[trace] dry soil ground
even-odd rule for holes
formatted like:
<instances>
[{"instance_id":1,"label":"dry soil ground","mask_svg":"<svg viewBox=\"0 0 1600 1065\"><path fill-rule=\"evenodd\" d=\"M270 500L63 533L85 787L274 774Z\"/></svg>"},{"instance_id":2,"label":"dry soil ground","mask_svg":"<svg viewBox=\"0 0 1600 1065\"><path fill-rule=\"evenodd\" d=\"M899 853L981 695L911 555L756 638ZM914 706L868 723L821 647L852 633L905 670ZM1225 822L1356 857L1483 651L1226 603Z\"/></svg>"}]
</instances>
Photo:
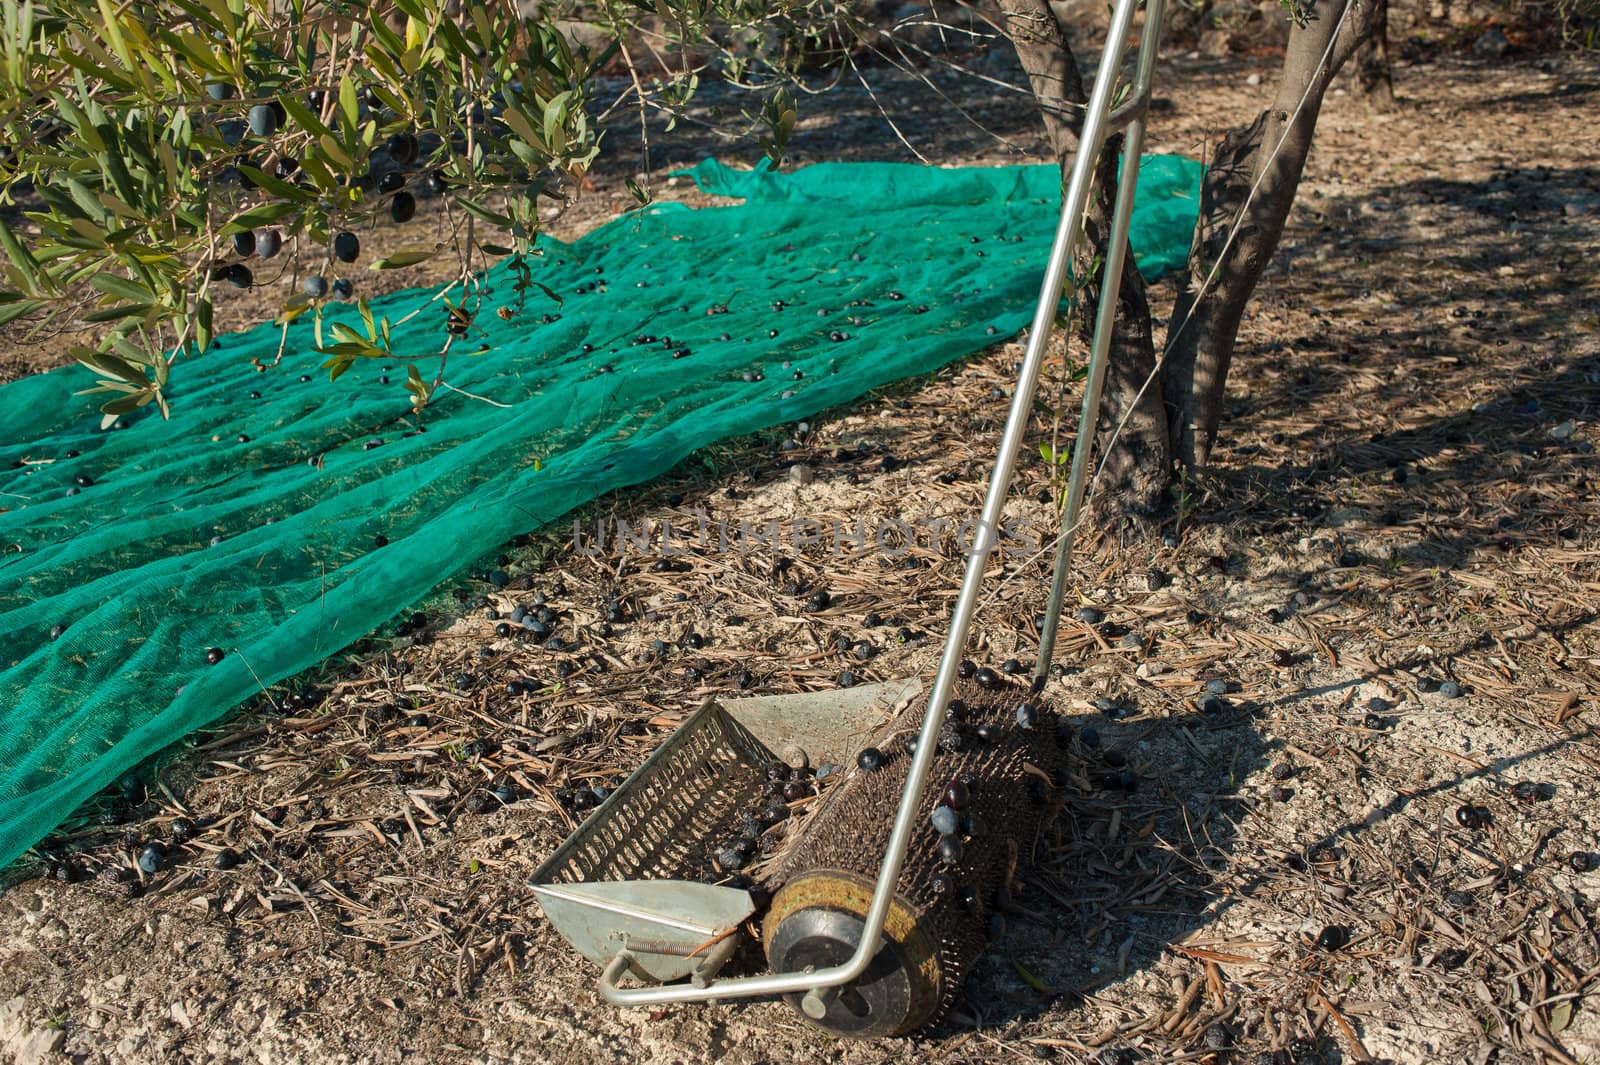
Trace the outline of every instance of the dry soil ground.
<instances>
[{"instance_id":1,"label":"dry soil ground","mask_svg":"<svg viewBox=\"0 0 1600 1065\"><path fill-rule=\"evenodd\" d=\"M1040 841L1006 933L993 943L950 1019L914 1040L845 1044L818 1034L777 1003L620 1012L598 1000L594 973L547 928L523 881L573 825L557 796L578 782L617 782L708 694L829 689L847 667L868 680L929 671L959 576L960 554L948 538L890 562L811 549L784 568L772 554L692 553L667 572L647 553L584 556L556 529L505 551L506 590L468 576L430 601L420 637L383 633L298 685L298 709L237 715L152 768L148 802L129 811L109 799L55 845L94 880L68 885L33 873L0 895L0 1060L92 1062L929 1061L1593 1061L1600 1057L1600 871L1599 627L1600 259L1600 66L1568 55L1493 63L1446 57L1396 68L1401 110L1380 116L1340 93L1330 99L1285 242L1244 326L1225 445L1209 478L1185 486L1183 517L1164 546L1089 543L1072 582L1108 621L1069 624L1049 694L1076 724L1099 732L1084 764L1124 759L1136 791L1081 790ZM813 422L713 449L659 484L598 502L584 516L671 520L700 507L720 517L957 517L975 513L1019 347L1013 343ZM938 162L1009 162L1040 148L1024 100L949 75L933 79L1004 142L971 127L923 84L876 69L876 87L907 138ZM1153 147L1203 156L1219 129L1249 114L1268 89L1246 84L1253 61L1177 57L1163 71ZM1032 653L1045 573L1035 558L999 559L972 657L991 663ZM905 157L870 100L857 91L811 101L797 147L803 159ZM542 593L580 643L565 654L495 636L479 596L504 612ZM170 870L129 888L99 878L180 818L210 817ZM634 156L609 161L574 228L619 205ZM1047 469L1028 466L1012 512L1048 529ZM666 196L665 167L708 150L657 136L651 168ZM519 800L484 812L470 798L487 782L512 783ZM599 635L607 595L627 601L628 620ZM1223 706L1200 712L1206 680L1226 683ZM835 643L841 635L879 649L864 663ZM801 609L815 587L833 593L827 611ZM237 869L212 867L224 846L245 855ZM1129 708L1120 718L1091 708L1104 695Z\"/></svg>"}]
</instances>

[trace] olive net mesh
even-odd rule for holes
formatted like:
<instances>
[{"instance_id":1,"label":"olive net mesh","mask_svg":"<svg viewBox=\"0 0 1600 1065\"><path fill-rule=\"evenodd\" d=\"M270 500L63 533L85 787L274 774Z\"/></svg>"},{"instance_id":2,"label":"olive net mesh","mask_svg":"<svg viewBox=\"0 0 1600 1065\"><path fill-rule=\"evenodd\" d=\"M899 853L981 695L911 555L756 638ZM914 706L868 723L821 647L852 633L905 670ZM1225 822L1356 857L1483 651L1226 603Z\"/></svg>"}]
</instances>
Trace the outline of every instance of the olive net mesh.
<instances>
[{"instance_id":1,"label":"olive net mesh","mask_svg":"<svg viewBox=\"0 0 1600 1065\"><path fill-rule=\"evenodd\" d=\"M690 172L705 190L746 202L696 211L668 205L618 218L571 245L544 240L531 278L561 298L559 305L537 293L508 321L489 308L512 303L513 273L501 266L486 277L494 292L449 364L448 381L466 393L440 390L419 417L400 387L407 330L442 340L443 308L416 290L374 300L372 311L393 319L427 306L397 337L396 359L364 360L330 385L307 315L289 326L283 360L265 374L251 368L278 356L281 330L271 322L223 339L175 375L170 422L143 410L125 428L102 431L83 370L51 371L0 389L0 803L0 869L11 862L86 799L139 762L262 690L350 645L480 556L606 492L654 478L705 444L798 419L975 352L1027 325L1059 205L1059 172L1049 166L950 170L895 164L823 164L791 173L738 172L709 160ZM1133 248L1147 275L1183 262L1195 221L1200 164L1174 157L1149 157L1142 166ZM361 329L355 308L336 305L327 316Z\"/></svg>"}]
</instances>

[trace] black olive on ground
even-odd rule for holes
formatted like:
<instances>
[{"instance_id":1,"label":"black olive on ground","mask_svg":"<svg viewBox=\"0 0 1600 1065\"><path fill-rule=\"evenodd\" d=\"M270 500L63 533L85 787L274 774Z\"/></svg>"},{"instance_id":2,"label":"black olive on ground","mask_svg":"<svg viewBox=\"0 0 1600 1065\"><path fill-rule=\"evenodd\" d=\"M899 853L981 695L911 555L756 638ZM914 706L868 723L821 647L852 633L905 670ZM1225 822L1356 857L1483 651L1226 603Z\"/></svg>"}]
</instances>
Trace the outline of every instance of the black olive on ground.
<instances>
[{"instance_id":1,"label":"black olive on ground","mask_svg":"<svg viewBox=\"0 0 1600 1065\"><path fill-rule=\"evenodd\" d=\"M962 660L958 666L957 672L959 677L965 679L973 677L977 671L976 665L969 660Z\"/></svg>"},{"instance_id":2,"label":"black olive on ground","mask_svg":"<svg viewBox=\"0 0 1600 1065\"><path fill-rule=\"evenodd\" d=\"M175 818L169 825L168 830L173 841L180 844L192 838L197 833L197 827L193 821L185 817Z\"/></svg>"},{"instance_id":3,"label":"black olive on ground","mask_svg":"<svg viewBox=\"0 0 1600 1065\"><path fill-rule=\"evenodd\" d=\"M1273 664L1278 667L1285 668L1294 664L1295 656L1288 649L1279 648L1274 651L1273 656Z\"/></svg>"},{"instance_id":4,"label":"black olive on ground","mask_svg":"<svg viewBox=\"0 0 1600 1065\"><path fill-rule=\"evenodd\" d=\"M1322 929L1316 940L1316 945L1320 950L1333 951L1341 949L1350 942L1351 935L1349 929L1340 925L1329 925Z\"/></svg>"},{"instance_id":5,"label":"black olive on ground","mask_svg":"<svg viewBox=\"0 0 1600 1065\"><path fill-rule=\"evenodd\" d=\"M1002 672L1009 675L1017 675L1026 671L1026 668L1021 661L1015 658L1011 658L1004 661L1001 668Z\"/></svg>"},{"instance_id":6,"label":"black olive on ground","mask_svg":"<svg viewBox=\"0 0 1600 1065\"><path fill-rule=\"evenodd\" d=\"M1476 830L1482 828L1485 822L1484 811L1480 808L1467 803L1457 807L1454 818L1461 827L1471 830Z\"/></svg>"},{"instance_id":7,"label":"black olive on ground","mask_svg":"<svg viewBox=\"0 0 1600 1065\"><path fill-rule=\"evenodd\" d=\"M155 841L150 841L141 848L137 857L138 868L149 876L159 872L165 865L167 861L167 852L164 845Z\"/></svg>"},{"instance_id":8,"label":"black olive on ground","mask_svg":"<svg viewBox=\"0 0 1600 1065\"><path fill-rule=\"evenodd\" d=\"M809 599L807 605L808 612L819 612L827 609L831 602L831 595L825 590L817 590Z\"/></svg>"},{"instance_id":9,"label":"black olive on ground","mask_svg":"<svg viewBox=\"0 0 1600 1065\"><path fill-rule=\"evenodd\" d=\"M876 612L869 612L865 617L863 621L864 627L873 628L881 626L884 622L882 616Z\"/></svg>"},{"instance_id":10,"label":"black olive on ground","mask_svg":"<svg viewBox=\"0 0 1600 1065\"><path fill-rule=\"evenodd\" d=\"M224 848L216 853L212 860L212 864L215 869L225 871L237 867L240 863L240 855L231 848Z\"/></svg>"},{"instance_id":11,"label":"black olive on ground","mask_svg":"<svg viewBox=\"0 0 1600 1065\"><path fill-rule=\"evenodd\" d=\"M1363 720L1363 726L1370 731L1384 731L1387 726L1386 720L1377 714L1371 713L1367 713Z\"/></svg>"},{"instance_id":12,"label":"black olive on ground","mask_svg":"<svg viewBox=\"0 0 1600 1065\"><path fill-rule=\"evenodd\" d=\"M1584 851L1575 851L1567 856L1567 864L1573 872L1581 874L1589 872L1595 868L1594 855Z\"/></svg>"},{"instance_id":13,"label":"black olive on ground","mask_svg":"<svg viewBox=\"0 0 1600 1065\"><path fill-rule=\"evenodd\" d=\"M1083 606L1074 614L1078 621L1090 625L1097 625L1104 621L1105 616L1104 612L1094 606Z\"/></svg>"},{"instance_id":14,"label":"black olive on ground","mask_svg":"<svg viewBox=\"0 0 1600 1065\"><path fill-rule=\"evenodd\" d=\"M868 747L859 752L857 758L857 765L863 772L874 772L881 768L885 760L882 751L874 747Z\"/></svg>"}]
</instances>

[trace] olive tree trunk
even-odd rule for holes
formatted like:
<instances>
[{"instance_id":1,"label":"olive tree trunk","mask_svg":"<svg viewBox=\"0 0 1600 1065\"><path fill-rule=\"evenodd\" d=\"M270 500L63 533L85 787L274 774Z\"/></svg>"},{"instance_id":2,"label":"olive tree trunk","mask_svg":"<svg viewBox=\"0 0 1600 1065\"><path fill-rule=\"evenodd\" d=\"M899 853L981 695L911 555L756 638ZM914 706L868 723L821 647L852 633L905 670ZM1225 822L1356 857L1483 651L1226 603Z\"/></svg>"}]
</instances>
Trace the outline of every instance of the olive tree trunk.
<instances>
[{"instance_id":1,"label":"olive tree trunk","mask_svg":"<svg viewBox=\"0 0 1600 1065\"><path fill-rule=\"evenodd\" d=\"M1375 28L1382 0L1321 0L1302 9L1307 16L1292 27L1275 101L1249 124L1229 130L1219 146L1203 181L1200 215L1189 260L1170 323L1163 377L1175 457L1190 471L1206 467L1218 432L1227 376L1243 311L1278 243L1297 190L1325 94L1334 76Z\"/></svg>"},{"instance_id":2,"label":"olive tree trunk","mask_svg":"<svg viewBox=\"0 0 1600 1065\"><path fill-rule=\"evenodd\" d=\"M1096 517L1146 528L1165 510L1176 462L1195 472L1205 468L1217 436L1227 376L1243 311L1278 243L1297 190L1325 94L1336 73L1383 24L1387 0L1299 0L1273 105L1223 137L1203 181L1199 221L1168 329L1163 357L1157 359L1145 284L1128 256L1121 286L1097 441L1104 465L1096 489ZM1000 26L1012 42L1040 106L1049 140L1065 181L1079 140L1086 94L1058 7L1045 0L1000 0ZM1111 138L1097 163L1096 184L1086 219L1087 243L1073 264L1074 278L1089 277L1092 264L1104 261L1122 137ZM1095 317L1099 286L1089 283L1077 312L1077 330L1087 340Z\"/></svg>"},{"instance_id":3,"label":"olive tree trunk","mask_svg":"<svg viewBox=\"0 0 1600 1065\"><path fill-rule=\"evenodd\" d=\"M1376 0L1375 26L1360 46L1356 58L1356 82L1359 95L1376 111L1387 112L1396 109L1396 99L1394 93L1387 31L1388 13L1388 0Z\"/></svg>"},{"instance_id":4,"label":"olive tree trunk","mask_svg":"<svg viewBox=\"0 0 1600 1065\"><path fill-rule=\"evenodd\" d=\"M1147 526L1162 510L1170 483L1172 456L1160 388L1142 388L1157 368L1145 285L1130 255L1125 258L1100 418L1099 443L1105 464L1095 485L1097 513L1122 519L1136 526ZM1064 28L1048 0L1001 0L1002 26L1015 48L1043 114L1046 130L1065 185L1081 133L1087 94ZM1079 246L1070 271L1075 279L1091 279L1082 289L1075 323L1086 344L1090 338L1101 292L1092 274L1095 263L1103 262L1113 211L1121 135L1111 137L1096 164L1095 180L1085 220L1087 242ZM1121 427L1113 446L1112 434Z\"/></svg>"}]
</instances>

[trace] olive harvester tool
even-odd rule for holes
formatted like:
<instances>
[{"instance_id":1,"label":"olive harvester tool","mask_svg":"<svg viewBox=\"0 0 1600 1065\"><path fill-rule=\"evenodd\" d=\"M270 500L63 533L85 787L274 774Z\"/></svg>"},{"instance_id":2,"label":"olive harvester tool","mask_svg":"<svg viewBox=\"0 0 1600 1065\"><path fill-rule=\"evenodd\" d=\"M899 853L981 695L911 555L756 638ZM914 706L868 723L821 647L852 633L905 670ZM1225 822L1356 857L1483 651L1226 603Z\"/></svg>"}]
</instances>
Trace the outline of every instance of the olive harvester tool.
<instances>
[{"instance_id":1,"label":"olive harvester tool","mask_svg":"<svg viewBox=\"0 0 1600 1065\"><path fill-rule=\"evenodd\" d=\"M530 885L552 927L601 968L600 993L613 1004L633 1007L781 996L817 1027L842 1035L880 1038L908 1033L936 1019L953 1001L965 972L982 951L993 905L1018 851L1063 783L1053 712L1042 698L1083 501L1128 235L1165 0L1148 0L1131 82L1119 76L1140 0L1117 0L1072 166L1023 361L932 688L912 679L827 692L709 702L694 712L532 875ZM960 668L1075 246L1081 237L1098 155L1116 130L1126 130L1084 397L1032 688L975 685ZM826 770L836 781L795 805L797 831L790 832L782 782L803 778L808 766ZM741 955L756 928L767 971L727 977L722 969L757 970Z\"/></svg>"}]
</instances>

